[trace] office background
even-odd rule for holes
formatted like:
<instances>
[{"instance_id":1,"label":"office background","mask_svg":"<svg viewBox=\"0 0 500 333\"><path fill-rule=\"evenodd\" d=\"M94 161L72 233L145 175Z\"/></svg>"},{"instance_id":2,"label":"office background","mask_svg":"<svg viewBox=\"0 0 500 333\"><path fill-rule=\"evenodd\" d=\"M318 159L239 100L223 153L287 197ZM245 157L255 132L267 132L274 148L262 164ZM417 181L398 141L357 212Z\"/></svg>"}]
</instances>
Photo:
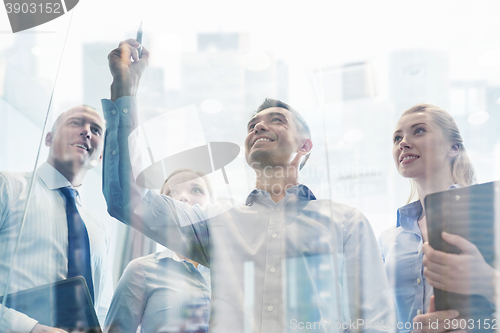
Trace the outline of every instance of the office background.
<instances>
[{"instance_id":1,"label":"office background","mask_svg":"<svg viewBox=\"0 0 500 333\"><path fill-rule=\"evenodd\" d=\"M401 112L415 104L425 102L439 105L450 112L459 125L480 182L500 179L500 43L499 1L468 1L260 1L115 1L84 0L64 16L35 28L12 35L5 10L0 10L0 129L4 139L1 148L0 171L33 171L50 98L53 91L48 130L58 114L77 104L89 104L101 112L100 98L109 98L110 77L106 56L121 40L134 37L141 20L144 28L144 44L152 53L150 65L142 80L138 96L142 122L155 121L156 117L189 105L195 105L205 140L232 142L242 146L249 117L265 97L280 98L302 113L311 126L314 148L310 160L302 172L301 181L310 186L318 198L328 198L357 207L368 217L377 236L396 222L396 209L406 203L410 183L397 174L391 154L393 129ZM110 233L115 283L124 266L124 252L130 239L127 228L108 216L101 190L101 165L87 174L81 193L85 205L104 221ZM210 175L219 199L232 199L240 203L253 187L254 176L241 155L226 167L229 183L227 188L219 171ZM175 144L175 140L189 140L190 123L186 122L174 130L150 133L157 156L162 156L162 145ZM48 149L42 145L38 165L46 160Z\"/></svg>"}]
</instances>

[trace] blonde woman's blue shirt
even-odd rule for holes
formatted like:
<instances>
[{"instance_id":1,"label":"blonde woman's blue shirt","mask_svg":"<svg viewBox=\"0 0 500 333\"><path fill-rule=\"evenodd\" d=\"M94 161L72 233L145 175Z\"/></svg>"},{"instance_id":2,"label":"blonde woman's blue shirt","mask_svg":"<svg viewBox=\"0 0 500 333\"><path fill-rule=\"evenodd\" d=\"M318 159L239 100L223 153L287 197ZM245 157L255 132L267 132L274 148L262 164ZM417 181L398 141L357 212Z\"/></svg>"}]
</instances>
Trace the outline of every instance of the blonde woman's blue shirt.
<instances>
[{"instance_id":1,"label":"blonde woman's blue shirt","mask_svg":"<svg viewBox=\"0 0 500 333\"><path fill-rule=\"evenodd\" d=\"M424 266L422 262L423 258L422 245L423 247L423 237L420 229L418 225L418 220L422 213L422 206L419 199L398 209L397 214L397 225L383 232L379 238L379 243L388 279L394 295L398 321L398 328L400 332L408 332L412 330L413 318L416 316L427 312L429 306L430 298L433 294L433 288L427 282L423 273ZM460 187L457 183L448 189L451 189Z\"/></svg>"}]
</instances>

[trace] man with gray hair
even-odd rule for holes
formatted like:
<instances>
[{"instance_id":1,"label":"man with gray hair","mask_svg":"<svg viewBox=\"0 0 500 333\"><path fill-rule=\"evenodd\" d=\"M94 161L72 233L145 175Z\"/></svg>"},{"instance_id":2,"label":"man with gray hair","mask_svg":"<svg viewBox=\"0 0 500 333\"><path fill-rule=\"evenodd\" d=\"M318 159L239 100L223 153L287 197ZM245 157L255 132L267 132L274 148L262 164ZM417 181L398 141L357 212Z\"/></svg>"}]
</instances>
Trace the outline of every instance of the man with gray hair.
<instances>
[{"instance_id":1,"label":"man with gray hair","mask_svg":"<svg viewBox=\"0 0 500 333\"><path fill-rule=\"evenodd\" d=\"M0 242L3 251L0 257L0 293L9 294L77 276L84 276L100 320L103 324L112 293L112 284L111 275L108 269L108 241L104 225L87 212L81 205L78 189L82 184L88 170L99 164L102 159L104 132L104 121L95 109L83 105L72 108L58 117L52 129L46 136L45 143L50 149L48 159L33 173L0 172ZM42 325L37 320L15 310L0 307L0 332L62 332L62 330ZM26 211L23 229L21 225L25 209ZM48 302L40 306L51 306ZM6 285L10 278L10 284Z\"/></svg>"}]
</instances>

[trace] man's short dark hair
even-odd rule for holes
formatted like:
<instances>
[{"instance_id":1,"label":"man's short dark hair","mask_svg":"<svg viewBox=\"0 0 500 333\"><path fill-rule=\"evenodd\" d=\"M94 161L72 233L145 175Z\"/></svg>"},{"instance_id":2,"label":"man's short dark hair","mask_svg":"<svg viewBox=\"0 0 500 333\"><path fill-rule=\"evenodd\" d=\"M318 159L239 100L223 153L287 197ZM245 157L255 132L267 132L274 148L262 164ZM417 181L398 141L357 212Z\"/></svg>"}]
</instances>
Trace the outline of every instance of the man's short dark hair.
<instances>
[{"instance_id":1,"label":"man's short dark hair","mask_svg":"<svg viewBox=\"0 0 500 333\"><path fill-rule=\"evenodd\" d=\"M294 109L289 105L279 100L268 98L266 98L262 104L258 107L253 116L266 109L274 107L284 108L293 114L296 120L296 123L301 131L308 137L311 138L310 130L308 125L304 118Z\"/></svg>"},{"instance_id":2,"label":"man's short dark hair","mask_svg":"<svg viewBox=\"0 0 500 333\"><path fill-rule=\"evenodd\" d=\"M295 121L298 128L306 137L311 138L311 134L310 129L307 123L303 117L294 109L288 104L276 99L266 98L262 104L258 107L253 116L257 115L258 113L269 108L276 107L283 108L287 110L294 115ZM309 158L311 152L309 152L299 166L299 170L302 169Z\"/></svg>"}]
</instances>

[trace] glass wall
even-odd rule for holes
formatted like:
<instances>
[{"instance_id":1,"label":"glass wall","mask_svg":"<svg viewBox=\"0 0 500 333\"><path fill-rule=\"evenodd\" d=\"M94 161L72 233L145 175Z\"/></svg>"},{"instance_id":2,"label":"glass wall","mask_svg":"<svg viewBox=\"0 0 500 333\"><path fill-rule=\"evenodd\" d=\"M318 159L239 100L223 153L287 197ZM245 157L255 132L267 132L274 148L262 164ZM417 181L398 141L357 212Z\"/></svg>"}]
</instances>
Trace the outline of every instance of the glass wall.
<instances>
[{"instance_id":1,"label":"glass wall","mask_svg":"<svg viewBox=\"0 0 500 333\"><path fill-rule=\"evenodd\" d=\"M402 112L419 103L432 103L448 111L457 123L479 184L500 180L500 25L497 16L500 6L496 1L354 1L189 1L185 2L85 0L70 9L69 1L61 2L65 14L43 24L13 34L8 3L0 12L0 127L4 135L0 163L0 258L0 295L16 293L1 309L0 331L30 331L37 323L52 326L66 313L56 299L75 296L80 311L79 324L59 327L88 327L96 315L103 330L127 331L116 322L135 330L143 318L156 323L155 314L168 305L176 311L161 314L163 322L157 326L142 325L143 331L194 332L207 330L210 315L213 332L230 330L249 332L300 331L308 328L342 331L342 323L360 320L353 331L390 330L404 321L394 313L394 276L387 278L377 239L388 229L397 226L397 210L408 202L411 174L401 177L400 148L393 135ZM112 80L107 56L122 41L135 36L142 21L142 43L150 55L137 92L137 107L115 103L104 111L100 99L109 99ZM78 191L75 205L86 227L93 286L88 295L78 280L69 286L56 282L68 279L69 246L67 218L70 202L58 188L68 186ZM294 115L276 120L255 112L265 98L279 99L298 111L309 125L312 148L310 157L297 178L286 169L297 155L287 153L286 133L273 127L288 121L287 132L304 128ZM146 276L148 271L158 279L143 287L163 289L171 282L183 295L164 294L127 314L139 299L114 296L113 302L126 302L108 313L109 305L122 274L136 284L139 270ZM263 136L262 149L284 140L270 155L280 159L285 171L279 177L279 195L267 198L260 191L267 169L251 168L253 142ZM193 181L193 177L181 177L164 189L164 181L173 171L187 168L205 175L191 191L208 198L193 210L156 194L164 193L176 199L176 187ZM283 190L298 183L307 185L318 201L301 207ZM424 280L421 250L425 238L416 224L418 238L411 253L418 264L418 285ZM82 128L88 124L87 134L72 132L66 111L75 107ZM425 281L423 301L410 310L408 319L427 311L431 289ZM410 142L415 159L435 150ZM27 299L44 313L20 315ZM293 197L310 202L311 195L301 189ZM52 135L67 127L66 137ZM383 318L392 322L392 328L379 323ZM183 257L191 257L202 265L193 265ZM128 186L128 176L140 187ZM131 113L137 114L138 122L130 121ZM104 164L98 152L104 147ZM75 167L75 153L82 164ZM103 170L110 183L103 184ZM32 320L37 314L48 320ZM423 169L432 168L421 159ZM362 214L339 204L357 208Z\"/></svg>"}]
</instances>

